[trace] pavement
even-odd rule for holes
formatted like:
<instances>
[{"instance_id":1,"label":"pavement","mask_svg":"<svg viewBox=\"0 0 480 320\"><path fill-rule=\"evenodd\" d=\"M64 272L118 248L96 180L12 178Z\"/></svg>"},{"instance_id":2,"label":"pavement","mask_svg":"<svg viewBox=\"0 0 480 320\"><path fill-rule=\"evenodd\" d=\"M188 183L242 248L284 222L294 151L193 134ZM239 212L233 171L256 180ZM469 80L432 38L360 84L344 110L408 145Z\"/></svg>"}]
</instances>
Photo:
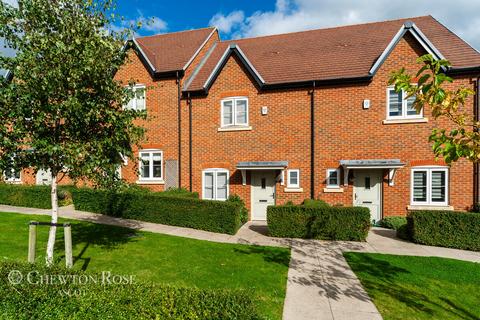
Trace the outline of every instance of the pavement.
<instances>
[{"instance_id":1,"label":"pavement","mask_svg":"<svg viewBox=\"0 0 480 320\"><path fill-rule=\"evenodd\" d=\"M290 320L312 319L345 320L370 320L383 319L358 279L345 260L342 253L347 251L422 256L432 256L456 259L480 263L480 252L453 249L420 245L401 240L395 237L395 231L381 228L372 228L366 242L332 241L275 238L267 236L268 230L265 222L248 222L234 235L228 235L192 229L111 217L103 215L78 211L71 206L59 208L59 216L63 218L131 228L138 230L217 242L269 246L291 247L291 259L289 267L286 294L283 313L283 319ZM48 210L0 205L0 211L27 214L49 215L51 210Z\"/></svg>"}]
</instances>

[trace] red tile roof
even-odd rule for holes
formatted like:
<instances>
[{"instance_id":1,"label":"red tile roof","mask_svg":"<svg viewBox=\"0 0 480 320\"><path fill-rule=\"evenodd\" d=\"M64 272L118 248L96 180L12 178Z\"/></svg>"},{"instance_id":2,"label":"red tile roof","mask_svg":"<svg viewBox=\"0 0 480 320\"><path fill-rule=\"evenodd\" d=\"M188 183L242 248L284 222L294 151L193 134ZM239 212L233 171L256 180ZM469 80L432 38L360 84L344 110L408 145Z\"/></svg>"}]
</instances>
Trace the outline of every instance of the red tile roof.
<instances>
[{"instance_id":1,"label":"red tile roof","mask_svg":"<svg viewBox=\"0 0 480 320\"><path fill-rule=\"evenodd\" d=\"M165 72L178 71L182 70L185 66L194 56L206 41L216 28L212 27L208 28L193 30L137 38L135 38L141 49L153 66L156 72L160 73Z\"/></svg>"},{"instance_id":2,"label":"red tile roof","mask_svg":"<svg viewBox=\"0 0 480 320\"><path fill-rule=\"evenodd\" d=\"M236 44L267 84L276 84L291 83L315 80L322 80L361 77L369 75L369 71L406 21L412 21L445 58L449 60L454 68L461 68L475 66L480 66L480 53L474 49L431 16L420 17L307 31L219 42L212 53L202 65L185 90L192 91L201 90L207 80L229 45Z\"/></svg>"}]
</instances>

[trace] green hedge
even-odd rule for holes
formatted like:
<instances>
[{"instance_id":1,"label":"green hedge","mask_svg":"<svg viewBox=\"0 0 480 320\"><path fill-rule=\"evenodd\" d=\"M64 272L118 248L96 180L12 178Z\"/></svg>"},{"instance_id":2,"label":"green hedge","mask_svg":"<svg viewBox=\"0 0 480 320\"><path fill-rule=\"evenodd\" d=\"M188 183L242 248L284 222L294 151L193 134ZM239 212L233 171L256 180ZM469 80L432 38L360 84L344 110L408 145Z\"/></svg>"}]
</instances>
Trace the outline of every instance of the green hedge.
<instances>
[{"instance_id":1,"label":"green hedge","mask_svg":"<svg viewBox=\"0 0 480 320\"><path fill-rule=\"evenodd\" d=\"M427 245L438 246L462 249L480 251L480 213L459 212L451 211L411 211L407 217L408 229L409 235L414 242Z\"/></svg>"},{"instance_id":2,"label":"green hedge","mask_svg":"<svg viewBox=\"0 0 480 320\"><path fill-rule=\"evenodd\" d=\"M379 223L381 227L390 229L397 230L402 226L407 224L407 220L405 216L388 216L384 217Z\"/></svg>"},{"instance_id":3,"label":"green hedge","mask_svg":"<svg viewBox=\"0 0 480 320\"><path fill-rule=\"evenodd\" d=\"M0 183L0 204L43 209L51 209L51 187L44 185L20 185ZM63 186L59 186L57 191L59 206L71 204L71 191L74 187L70 185Z\"/></svg>"},{"instance_id":4,"label":"green hedge","mask_svg":"<svg viewBox=\"0 0 480 320\"><path fill-rule=\"evenodd\" d=\"M343 240L364 241L367 237L370 226L370 214L368 208L360 207L321 207L311 208L303 206L287 206L269 206L267 210L267 220L270 235L277 237L304 238L335 240Z\"/></svg>"},{"instance_id":5,"label":"green hedge","mask_svg":"<svg viewBox=\"0 0 480 320\"><path fill-rule=\"evenodd\" d=\"M331 207L328 203L322 200L318 199L305 199L303 203L303 204L305 207L316 208L322 208Z\"/></svg>"},{"instance_id":6,"label":"green hedge","mask_svg":"<svg viewBox=\"0 0 480 320\"><path fill-rule=\"evenodd\" d=\"M181 197L165 196L160 193L128 192L113 192L83 188L79 188L72 191L74 205L77 210L99 213L117 217L132 219L156 223L192 228L215 232L231 234L235 234L242 224L242 208L240 204L233 202L210 201L191 198Z\"/></svg>"},{"instance_id":7,"label":"green hedge","mask_svg":"<svg viewBox=\"0 0 480 320\"><path fill-rule=\"evenodd\" d=\"M254 300L252 292L190 288L180 288L171 286L140 283L134 279L133 283L121 284L110 284L102 279L102 274L92 274L55 267L48 269L42 266L13 263L0 263L0 319L139 319L260 319ZM57 275L63 276L68 274L70 280L63 284L58 281L53 284L36 285L27 283L27 275L31 272L37 272L32 274L31 280L36 281L42 276L48 275L53 278ZM8 279L8 275L13 270L17 270L24 276L20 284L11 284ZM85 282L86 275L90 279L97 279L97 285L91 280ZM76 276L80 281L74 281L72 276Z\"/></svg>"}]
</instances>

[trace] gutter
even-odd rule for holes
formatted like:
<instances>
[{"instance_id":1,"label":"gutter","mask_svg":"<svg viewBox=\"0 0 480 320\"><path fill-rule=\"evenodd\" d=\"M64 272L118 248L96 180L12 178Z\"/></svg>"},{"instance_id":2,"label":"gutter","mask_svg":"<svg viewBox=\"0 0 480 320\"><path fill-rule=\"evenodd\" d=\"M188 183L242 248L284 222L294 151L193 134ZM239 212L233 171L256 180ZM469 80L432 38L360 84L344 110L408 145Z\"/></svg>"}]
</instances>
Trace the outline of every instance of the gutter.
<instances>
[{"instance_id":1,"label":"gutter","mask_svg":"<svg viewBox=\"0 0 480 320\"><path fill-rule=\"evenodd\" d=\"M192 100L189 93L188 92L187 99L187 103L189 107L189 191L192 192L192 173L193 175L192 168Z\"/></svg>"},{"instance_id":2,"label":"gutter","mask_svg":"<svg viewBox=\"0 0 480 320\"><path fill-rule=\"evenodd\" d=\"M477 161L477 163L474 163L474 170L473 177L474 183L473 187L474 191L473 198L473 204L475 208L480 201L480 179L479 175L480 169L480 165ZM475 84L474 107L474 119L477 123L479 121L480 117L479 112L480 114L480 76L477 76L476 82Z\"/></svg>"}]
</instances>

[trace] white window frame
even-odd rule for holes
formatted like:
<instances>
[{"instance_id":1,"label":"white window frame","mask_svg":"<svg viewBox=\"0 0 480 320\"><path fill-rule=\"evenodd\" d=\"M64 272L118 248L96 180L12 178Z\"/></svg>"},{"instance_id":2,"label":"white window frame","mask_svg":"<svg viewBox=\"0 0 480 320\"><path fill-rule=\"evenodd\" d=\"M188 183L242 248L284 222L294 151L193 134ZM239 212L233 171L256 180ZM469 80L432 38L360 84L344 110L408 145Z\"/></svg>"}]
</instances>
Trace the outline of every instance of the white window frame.
<instances>
[{"instance_id":1,"label":"white window frame","mask_svg":"<svg viewBox=\"0 0 480 320\"><path fill-rule=\"evenodd\" d=\"M139 85L135 85L132 87L126 87L129 89L133 91L134 93L134 97L122 108L126 110L131 110L142 111L146 110L146 103L147 99L146 92L146 86L141 84L137 84ZM135 92L139 89L145 90L144 91L144 103L143 108L139 109L137 109L137 98ZM129 106L132 105L132 107Z\"/></svg>"},{"instance_id":2,"label":"white window frame","mask_svg":"<svg viewBox=\"0 0 480 320\"><path fill-rule=\"evenodd\" d=\"M411 205L415 205L420 206L418 205L429 206L448 206L449 196L449 171L448 167L442 166L419 166L411 168L411 174L410 181L411 179L410 197L410 201ZM432 183L431 179L432 171L441 171L445 172L445 202L431 202L432 190ZM418 172L421 171L427 171L427 193L425 202L421 201L414 201L414 172Z\"/></svg>"},{"instance_id":3,"label":"white window frame","mask_svg":"<svg viewBox=\"0 0 480 320\"><path fill-rule=\"evenodd\" d=\"M145 149L139 151L139 168L138 177L139 181L163 181L164 173L164 160L163 151L158 149ZM155 153L160 153L161 155L161 177L153 177L153 154ZM143 153L149 153L149 176L148 178L144 177L142 177L142 161L141 154Z\"/></svg>"},{"instance_id":4,"label":"white window frame","mask_svg":"<svg viewBox=\"0 0 480 320\"><path fill-rule=\"evenodd\" d=\"M248 127L249 123L249 102L248 97L230 97L221 100L221 127L223 128L234 127ZM239 100L245 100L246 102L246 123L237 123L237 110L236 101L238 101ZM232 103L232 123L230 124L225 124L224 121L224 103L231 101Z\"/></svg>"},{"instance_id":5,"label":"white window frame","mask_svg":"<svg viewBox=\"0 0 480 320\"><path fill-rule=\"evenodd\" d=\"M327 188L331 188L331 189L335 188L336 189L340 188L340 169L338 168L334 169L327 169L326 172L326 184ZM337 174L337 183L335 184L331 184L330 181L330 173L333 173L331 172L336 172Z\"/></svg>"},{"instance_id":6,"label":"white window frame","mask_svg":"<svg viewBox=\"0 0 480 320\"><path fill-rule=\"evenodd\" d=\"M22 181L22 171L23 170L19 169L19 177L18 179L14 177L7 178L6 171L3 172L4 181L7 183L21 183ZM10 170L13 174L16 170L14 168L11 168Z\"/></svg>"},{"instance_id":7,"label":"white window frame","mask_svg":"<svg viewBox=\"0 0 480 320\"><path fill-rule=\"evenodd\" d=\"M210 168L202 171L202 199L206 200L210 200L225 201L227 200L229 196L229 192L230 178L229 170L221 168ZM217 198L217 174L220 173L226 173L227 177L226 186L227 187L226 194L226 198L224 199L220 198ZM206 198L205 195L206 194L205 189L205 181L206 173L213 173L213 188L212 192L213 197L211 198Z\"/></svg>"},{"instance_id":8,"label":"white window frame","mask_svg":"<svg viewBox=\"0 0 480 320\"><path fill-rule=\"evenodd\" d=\"M300 188L300 170L298 169L291 169L287 170L287 188ZM297 174L297 184L292 184L291 179L291 174L292 172L296 172Z\"/></svg>"},{"instance_id":9,"label":"white window frame","mask_svg":"<svg viewBox=\"0 0 480 320\"><path fill-rule=\"evenodd\" d=\"M402 90L402 115L398 116L390 116L390 92L394 92L397 93L394 86L388 86L386 91L387 95L387 107L386 112L387 118L388 120L409 119L422 119L423 117L423 107L419 114L412 115L408 115L407 112L407 95L403 89Z\"/></svg>"}]
</instances>

